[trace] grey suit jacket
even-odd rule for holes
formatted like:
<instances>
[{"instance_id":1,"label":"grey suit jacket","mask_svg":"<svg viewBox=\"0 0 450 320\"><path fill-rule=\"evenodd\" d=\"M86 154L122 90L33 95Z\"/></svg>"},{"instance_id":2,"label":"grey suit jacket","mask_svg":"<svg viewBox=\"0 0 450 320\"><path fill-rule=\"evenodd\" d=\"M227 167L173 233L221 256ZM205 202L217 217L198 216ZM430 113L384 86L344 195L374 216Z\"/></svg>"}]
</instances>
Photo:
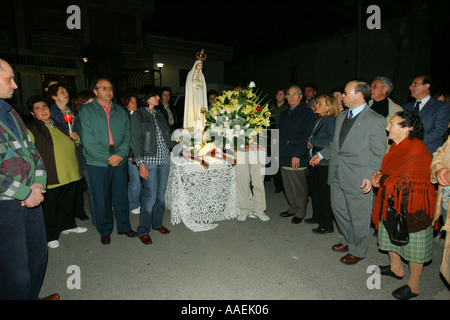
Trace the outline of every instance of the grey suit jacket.
<instances>
[{"instance_id":1,"label":"grey suit jacket","mask_svg":"<svg viewBox=\"0 0 450 320\"><path fill-rule=\"evenodd\" d=\"M361 194L361 186L363 179L371 179L372 174L380 170L382 161L385 154L386 140L386 119L371 109L366 105L356 119L341 147L339 146L340 134L343 123L348 114L348 110L341 112L336 120L335 132L331 144L327 147L323 148L320 152L323 157L330 160L328 176L328 183L329 185L336 176L342 189L353 194Z\"/></svg>"}]
</instances>

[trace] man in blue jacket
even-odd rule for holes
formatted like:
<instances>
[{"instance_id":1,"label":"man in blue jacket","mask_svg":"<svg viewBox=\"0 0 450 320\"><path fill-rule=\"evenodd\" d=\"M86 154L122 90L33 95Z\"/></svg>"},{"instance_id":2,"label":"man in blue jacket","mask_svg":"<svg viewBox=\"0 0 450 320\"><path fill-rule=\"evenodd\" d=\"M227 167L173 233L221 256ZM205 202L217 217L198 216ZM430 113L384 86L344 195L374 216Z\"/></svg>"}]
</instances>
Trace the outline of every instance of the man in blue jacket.
<instances>
[{"instance_id":1,"label":"man in blue jacket","mask_svg":"<svg viewBox=\"0 0 450 320\"><path fill-rule=\"evenodd\" d=\"M280 162L283 184L289 206L289 208L286 212L282 212L279 216L286 217L293 216L292 223L297 224L303 221L306 214L309 192L307 177L308 160L309 162L307 143L312 131L314 122L314 114L312 110L301 103L302 97L302 92L299 86L293 85L287 91L286 95L289 107L289 109L282 112L280 116L279 128L280 140Z\"/></svg>"},{"instance_id":2,"label":"man in blue jacket","mask_svg":"<svg viewBox=\"0 0 450 320\"><path fill-rule=\"evenodd\" d=\"M450 115L450 104L442 101L437 100L430 96L430 94L432 87L432 82L429 76L418 76L413 81L409 88L411 92L411 96L417 100L407 103L402 106L404 110L413 111L419 115L425 129L423 142L426 146L432 158L434 153L444 142L443 138L449 125Z\"/></svg>"}]
</instances>

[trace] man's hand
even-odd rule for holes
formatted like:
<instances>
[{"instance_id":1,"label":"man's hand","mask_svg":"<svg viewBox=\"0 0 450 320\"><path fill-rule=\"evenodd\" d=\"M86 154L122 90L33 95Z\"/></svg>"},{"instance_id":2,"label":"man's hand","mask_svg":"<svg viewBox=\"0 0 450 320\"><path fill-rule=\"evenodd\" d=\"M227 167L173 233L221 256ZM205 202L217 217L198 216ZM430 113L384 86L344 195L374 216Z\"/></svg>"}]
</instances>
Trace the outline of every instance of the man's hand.
<instances>
[{"instance_id":1,"label":"man's hand","mask_svg":"<svg viewBox=\"0 0 450 320\"><path fill-rule=\"evenodd\" d=\"M363 180L362 184L360 188L361 188L363 193L366 194L370 192L372 188L372 183L371 181L367 179L363 179Z\"/></svg>"},{"instance_id":2,"label":"man's hand","mask_svg":"<svg viewBox=\"0 0 450 320\"><path fill-rule=\"evenodd\" d=\"M450 185L450 169L442 168L438 170L435 173L436 178L439 185L444 186L444 187Z\"/></svg>"},{"instance_id":3,"label":"man's hand","mask_svg":"<svg viewBox=\"0 0 450 320\"><path fill-rule=\"evenodd\" d=\"M69 136L74 142L78 142L77 141L79 138L78 134L75 132L71 132L69 135Z\"/></svg>"},{"instance_id":4,"label":"man's hand","mask_svg":"<svg viewBox=\"0 0 450 320\"><path fill-rule=\"evenodd\" d=\"M294 157L292 157L292 168L296 169L300 167L300 158Z\"/></svg>"},{"instance_id":5,"label":"man's hand","mask_svg":"<svg viewBox=\"0 0 450 320\"><path fill-rule=\"evenodd\" d=\"M109 158L107 163L114 167L118 166L123 159L119 156L115 154L113 155Z\"/></svg>"},{"instance_id":6,"label":"man's hand","mask_svg":"<svg viewBox=\"0 0 450 320\"><path fill-rule=\"evenodd\" d=\"M139 165L139 173L140 177L144 179L145 180L147 180L148 176L148 170L145 164L143 163Z\"/></svg>"},{"instance_id":7,"label":"man's hand","mask_svg":"<svg viewBox=\"0 0 450 320\"><path fill-rule=\"evenodd\" d=\"M317 155L319 154L317 154L313 156L310 161L310 165L313 167L316 167L314 166L319 165L321 160L319 156Z\"/></svg>"},{"instance_id":8,"label":"man's hand","mask_svg":"<svg viewBox=\"0 0 450 320\"><path fill-rule=\"evenodd\" d=\"M380 178L382 177L382 173L379 171L375 173L374 173L371 178L371 182L374 188L375 187L377 188L380 187Z\"/></svg>"},{"instance_id":9,"label":"man's hand","mask_svg":"<svg viewBox=\"0 0 450 320\"><path fill-rule=\"evenodd\" d=\"M44 201L43 193L45 193L46 192L42 185L35 184L35 185L30 186L31 192L27 199L21 201L21 205L26 207L28 208L32 208L37 206L42 202Z\"/></svg>"}]
</instances>

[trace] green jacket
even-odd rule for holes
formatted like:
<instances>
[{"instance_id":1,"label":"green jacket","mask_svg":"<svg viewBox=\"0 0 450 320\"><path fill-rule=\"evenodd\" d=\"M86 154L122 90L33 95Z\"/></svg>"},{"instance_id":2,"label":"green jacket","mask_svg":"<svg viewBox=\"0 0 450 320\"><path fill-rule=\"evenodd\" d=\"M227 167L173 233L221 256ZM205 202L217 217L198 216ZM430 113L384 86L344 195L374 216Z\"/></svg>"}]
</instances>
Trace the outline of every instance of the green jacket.
<instances>
[{"instance_id":1,"label":"green jacket","mask_svg":"<svg viewBox=\"0 0 450 320\"><path fill-rule=\"evenodd\" d=\"M109 136L107 119L106 114L102 106L95 100L90 103L82 106L78 115L80 123L80 136L86 163L93 166L108 166L107 162L111 155L109 144ZM128 113L120 106L113 102L110 111L110 127L114 143L115 154L119 156L123 159L121 164L127 161L130 150L130 130Z\"/></svg>"}]
</instances>

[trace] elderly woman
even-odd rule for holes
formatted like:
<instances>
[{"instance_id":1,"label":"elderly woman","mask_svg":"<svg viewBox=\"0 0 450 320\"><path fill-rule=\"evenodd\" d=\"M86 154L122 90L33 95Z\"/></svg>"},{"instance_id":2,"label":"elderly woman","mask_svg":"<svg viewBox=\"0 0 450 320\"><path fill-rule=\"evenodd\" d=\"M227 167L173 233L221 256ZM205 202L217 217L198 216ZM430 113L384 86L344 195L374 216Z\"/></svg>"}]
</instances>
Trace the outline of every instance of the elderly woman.
<instances>
[{"instance_id":1,"label":"elderly woman","mask_svg":"<svg viewBox=\"0 0 450 320\"><path fill-rule=\"evenodd\" d=\"M67 89L64 85L57 83L49 86L48 90L48 94L51 99L54 103L50 104L50 115L53 120L59 123L64 125L68 130L69 128L68 124L64 121L64 115L70 114L74 119L77 115L77 111L73 107L69 105L70 97Z\"/></svg>"},{"instance_id":2,"label":"elderly woman","mask_svg":"<svg viewBox=\"0 0 450 320\"><path fill-rule=\"evenodd\" d=\"M143 191L140 214L140 222L137 231L142 243L148 245L153 242L149 234L152 227L164 234L168 234L170 231L162 225L163 216L165 208L165 191L168 179L170 163L170 155L169 151L171 144L171 134L168 123L163 114L155 108L159 103L160 99L156 88L150 88L146 87L138 95L138 105L139 109L132 113L130 124L130 134L131 150L134 156L135 161L139 169L139 174L143 181Z\"/></svg>"},{"instance_id":3,"label":"elderly woman","mask_svg":"<svg viewBox=\"0 0 450 320\"><path fill-rule=\"evenodd\" d=\"M373 186L379 188L373 211L373 221L378 231L378 241L379 249L388 252L390 260L390 265L380 267L381 275L388 276L398 279L403 279L405 272L402 265L402 258L409 262L410 274L408 283L392 292L395 299L404 300L417 297L420 292L419 283L424 264L432 259L433 230L432 223L435 208L436 196L435 188L430 181L430 171L431 157L422 141L424 130L421 120L413 111L401 111L394 114L386 129L389 133L389 138L394 140L390 150L383 159L381 171L373 174L372 179ZM391 242L386 227L387 200L392 195L393 207L399 214L404 208L409 236L409 243L403 246L395 245Z\"/></svg>"},{"instance_id":4,"label":"elderly woman","mask_svg":"<svg viewBox=\"0 0 450 320\"><path fill-rule=\"evenodd\" d=\"M70 134L64 126L54 121L50 116L50 110L44 98L39 96L33 96L27 101L30 112L34 117L27 125L31 139L36 146L43 159L47 173L47 190L44 196L43 208L48 244L48 248L55 248L59 246L58 238L61 232L64 234L73 233L81 233L88 230L82 227L77 227L75 220L75 209L80 205L75 202L81 198L76 197L76 191L81 179L76 150L75 143L79 143L79 136L74 132Z\"/></svg>"},{"instance_id":5,"label":"elderly woman","mask_svg":"<svg viewBox=\"0 0 450 320\"><path fill-rule=\"evenodd\" d=\"M305 222L310 223L317 223L318 227L311 230L317 234L331 233L334 231L333 224L333 217L330 200L330 189L327 183L328 175L328 170L329 160L322 160L319 165L310 167L310 188L313 210L313 214L312 218L306 219ZM314 112L320 116L316 120L310 139L309 137L308 146L311 157L318 153L324 147L330 144L334 134L336 117L338 116L339 112L337 99L332 95L322 95L318 97Z\"/></svg>"},{"instance_id":6,"label":"elderly woman","mask_svg":"<svg viewBox=\"0 0 450 320\"><path fill-rule=\"evenodd\" d=\"M448 206L450 195L450 140L447 140L442 147L439 148L433 155L433 159L431 163L431 182L438 185L438 189L434 221L438 221L442 215L444 223L442 230L447 233L446 236L444 252L440 271L449 284L450 282L450 239L449 234L450 230L449 205Z\"/></svg>"}]
</instances>

